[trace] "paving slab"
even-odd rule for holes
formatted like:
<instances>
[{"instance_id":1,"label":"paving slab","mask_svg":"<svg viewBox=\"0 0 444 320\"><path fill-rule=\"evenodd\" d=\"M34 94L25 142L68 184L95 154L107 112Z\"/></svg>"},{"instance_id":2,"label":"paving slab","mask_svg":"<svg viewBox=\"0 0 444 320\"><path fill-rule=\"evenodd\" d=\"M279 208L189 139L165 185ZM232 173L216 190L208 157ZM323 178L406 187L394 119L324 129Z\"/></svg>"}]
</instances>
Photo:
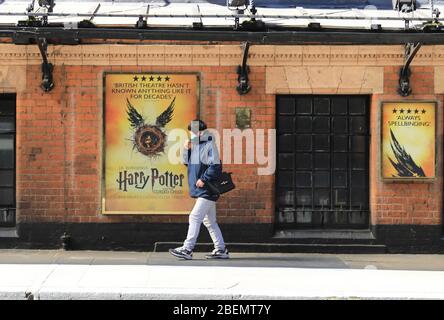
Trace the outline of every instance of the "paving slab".
<instances>
[{"instance_id":1,"label":"paving slab","mask_svg":"<svg viewBox=\"0 0 444 320\"><path fill-rule=\"evenodd\" d=\"M40 250L0 250L0 299L54 299L149 300L168 299L203 300L207 299L230 300L257 299L444 299L444 255L359 255L232 253L230 260L206 260L203 252L196 252L193 261L178 260L167 253L137 252L127 252Z\"/></svg>"}]
</instances>

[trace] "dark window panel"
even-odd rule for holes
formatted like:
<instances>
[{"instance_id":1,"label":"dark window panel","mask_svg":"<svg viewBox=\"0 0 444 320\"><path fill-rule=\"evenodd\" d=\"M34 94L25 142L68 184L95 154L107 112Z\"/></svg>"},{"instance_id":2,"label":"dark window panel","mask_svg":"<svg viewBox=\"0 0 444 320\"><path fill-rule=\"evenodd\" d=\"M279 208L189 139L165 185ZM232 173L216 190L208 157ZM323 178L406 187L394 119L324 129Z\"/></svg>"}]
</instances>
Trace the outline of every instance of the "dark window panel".
<instances>
[{"instance_id":1,"label":"dark window panel","mask_svg":"<svg viewBox=\"0 0 444 320\"><path fill-rule=\"evenodd\" d=\"M314 151L330 151L330 136L328 135L324 135L321 134L313 136Z\"/></svg>"},{"instance_id":2,"label":"dark window panel","mask_svg":"<svg viewBox=\"0 0 444 320\"><path fill-rule=\"evenodd\" d=\"M330 206L330 189L315 189L314 192L314 205L317 206L322 207L326 207Z\"/></svg>"},{"instance_id":3,"label":"dark window panel","mask_svg":"<svg viewBox=\"0 0 444 320\"><path fill-rule=\"evenodd\" d=\"M296 205L300 207L307 207L305 206L311 207L312 205L312 196L311 189L296 189Z\"/></svg>"},{"instance_id":4,"label":"dark window panel","mask_svg":"<svg viewBox=\"0 0 444 320\"><path fill-rule=\"evenodd\" d=\"M279 131L282 133L293 133L294 131L294 119L293 117L283 116L279 116L279 122L278 127L279 125Z\"/></svg>"},{"instance_id":5,"label":"dark window panel","mask_svg":"<svg viewBox=\"0 0 444 320\"><path fill-rule=\"evenodd\" d=\"M278 114L285 115L294 115L295 111L295 99L293 98L281 97L278 102Z\"/></svg>"},{"instance_id":6,"label":"dark window panel","mask_svg":"<svg viewBox=\"0 0 444 320\"><path fill-rule=\"evenodd\" d=\"M283 134L285 135L281 135L278 137L279 143L279 148L281 152L293 152L294 150L295 141L294 136L293 134Z\"/></svg>"},{"instance_id":7,"label":"dark window panel","mask_svg":"<svg viewBox=\"0 0 444 320\"><path fill-rule=\"evenodd\" d=\"M323 226L328 227L333 227L335 224L335 217L333 213L334 212L322 211L321 210L322 216Z\"/></svg>"},{"instance_id":8,"label":"dark window panel","mask_svg":"<svg viewBox=\"0 0 444 320\"><path fill-rule=\"evenodd\" d=\"M313 120L313 132L316 133L329 133L330 131L330 118L328 117L314 117Z\"/></svg>"},{"instance_id":9,"label":"dark window panel","mask_svg":"<svg viewBox=\"0 0 444 320\"><path fill-rule=\"evenodd\" d=\"M354 208L358 208L361 210L368 209L367 197L367 193L368 193L367 189L361 188L351 188L350 192L351 194L351 204Z\"/></svg>"},{"instance_id":10,"label":"dark window panel","mask_svg":"<svg viewBox=\"0 0 444 320\"><path fill-rule=\"evenodd\" d=\"M308 153L299 153L297 154L296 155L296 161L295 165L296 169L311 169L312 167L312 155Z\"/></svg>"},{"instance_id":11,"label":"dark window panel","mask_svg":"<svg viewBox=\"0 0 444 320\"><path fill-rule=\"evenodd\" d=\"M351 136L351 151L354 152L365 152L367 148L367 137L363 136Z\"/></svg>"},{"instance_id":12,"label":"dark window panel","mask_svg":"<svg viewBox=\"0 0 444 320\"><path fill-rule=\"evenodd\" d=\"M311 187L312 185L312 173L310 172L296 172L295 177L296 183L296 187Z\"/></svg>"},{"instance_id":13,"label":"dark window panel","mask_svg":"<svg viewBox=\"0 0 444 320\"><path fill-rule=\"evenodd\" d=\"M328 171L319 171L313 173L314 183L314 187L317 188L326 188L330 187L330 172Z\"/></svg>"},{"instance_id":14,"label":"dark window panel","mask_svg":"<svg viewBox=\"0 0 444 320\"><path fill-rule=\"evenodd\" d=\"M333 132L336 133L346 133L348 132L347 119L346 117L334 117L332 121L333 123Z\"/></svg>"},{"instance_id":15,"label":"dark window panel","mask_svg":"<svg viewBox=\"0 0 444 320\"><path fill-rule=\"evenodd\" d=\"M353 188L356 187L366 187L366 172L364 171L359 170L359 171L354 170L352 171L351 172L351 185Z\"/></svg>"},{"instance_id":16,"label":"dark window panel","mask_svg":"<svg viewBox=\"0 0 444 320\"><path fill-rule=\"evenodd\" d=\"M0 168L5 169L13 169L14 167L14 136L10 135L0 135Z\"/></svg>"},{"instance_id":17,"label":"dark window panel","mask_svg":"<svg viewBox=\"0 0 444 320\"><path fill-rule=\"evenodd\" d=\"M11 169L11 171L0 171L0 187L13 187L14 185L14 173Z\"/></svg>"},{"instance_id":18,"label":"dark window panel","mask_svg":"<svg viewBox=\"0 0 444 320\"><path fill-rule=\"evenodd\" d=\"M366 212L358 211L352 211L354 212L349 212L349 219L348 219L350 224L361 225L367 225L368 223L368 215Z\"/></svg>"},{"instance_id":19,"label":"dark window panel","mask_svg":"<svg viewBox=\"0 0 444 320\"><path fill-rule=\"evenodd\" d=\"M279 205L281 205L286 206L284 205L290 206L294 205L294 192L293 190L285 189L279 189L279 195L278 199Z\"/></svg>"},{"instance_id":20,"label":"dark window panel","mask_svg":"<svg viewBox=\"0 0 444 320\"><path fill-rule=\"evenodd\" d=\"M347 187L347 172L345 171L334 171L332 175L333 177L333 187Z\"/></svg>"},{"instance_id":21,"label":"dark window panel","mask_svg":"<svg viewBox=\"0 0 444 320\"><path fill-rule=\"evenodd\" d=\"M14 204L14 195L13 188L0 188L0 206L13 206Z\"/></svg>"},{"instance_id":22,"label":"dark window panel","mask_svg":"<svg viewBox=\"0 0 444 320\"><path fill-rule=\"evenodd\" d=\"M351 156L351 168L354 169L363 169L367 168L367 158L365 153L352 153Z\"/></svg>"},{"instance_id":23,"label":"dark window panel","mask_svg":"<svg viewBox=\"0 0 444 320\"><path fill-rule=\"evenodd\" d=\"M312 99L310 98L299 98L297 99L296 108L296 113L299 114L312 114Z\"/></svg>"},{"instance_id":24,"label":"dark window panel","mask_svg":"<svg viewBox=\"0 0 444 320\"><path fill-rule=\"evenodd\" d=\"M315 170L318 169L329 169L330 167L330 154L328 153L315 153L314 156L314 166Z\"/></svg>"},{"instance_id":25,"label":"dark window panel","mask_svg":"<svg viewBox=\"0 0 444 320\"><path fill-rule=\"evenodd\" d=\"M348 222L348 212L336 211L337 212L332 212L327 216L329 217L328 222L330 224L333 226L338 226L336 227L348 225L347 224Z\"/></svg>"},{"instance_id":26,"label":"dark window panel","mask_svg":"<svg viewBox=\"0 0 444 320\"><path fill-rule=\"evenodd\" d=\"M279 154L279 169L293 169L294 163L294 155L292 154Z\"/></svg>"},{"instance_id":27,"label":"dark window panel","mask_svg":"<svg viewBox=\"0 0 444 320\"><path fill-rule=\"evenodd\" d=\"M333 150L336 152L347 152L348 150L348 136L344 135L335 135L333 138Z\"/></svg>"},{"instance_id":28,"label":"dark window panel","mask_svg":"<svg viewBox=\"0 0 444 320\"><path fill-rule=\"evenodd\" d=\"M335 115L346 115L347 113L347 98L345 97L333 97L331 101L332 114Z\"/></svg>"},{"instance_id":29,"label":"dark window panel","mask_svg":"<svg viewBox=\"0 0 444 320\"><path fill-rule=\"evenodd\" d=\"M349 100L349 114L352 115L365 115L366 113L366 102L364 97L350 97Z\"/></svg>"},{"instance_id":30,"label":"dark window panel","mask_svg":"<svg viewBox=\"0 0 444 320\"><path fill-rule=\"evenodd\" d=\"M310 135L302 135L302 134L296 136L296 151L311 151L312 149L312 136Z\"/></svg>"},{"instance_id":31,"label":"dark window panel","mask_svg":"<svg viewBox=\"0 0 444 320\"><path fill-rule=\"evenodd\" d=\"M4 227L11 227L15 226L15 220L16 210L11 206L10 206L6 209L8 210L0 210L0 224Z\"/></svg>"},{"instance_id":32,"label":"dark window panel","mask_svg":"<svg viewBox=\"0 0 444 320\"><path fill-rule=\"evenodd\" d=\"M334 153L333 156L333 168L336 169L345 169L348 167L347 162L347 154L345 153Z\"/></svg>"},{"instance_id":33,"label":"dark window panel","mask_svg":"<svg viewBox=\"0 0 444 320\"><path fill-rule=\"evenodd\" d=\"M279 186L282 187L293 187L293 175L291 171L280 171L279 174L279 180L278 178Z\"/></svg>"},{"instance_id":34,"label":"dark window panel","mask_svg":"<svg viewBox=\"0 0 444 320\"><path fill-rule=\"evenodd\" d=\"M15 94L0 94L0 208L15 208L15 135L16 127L15 122L16 106L15 102L16 98ZM15 210L11 209L0 211L0 227L13 227L15 224Z\"/></svg>"},{"instance_id":35,"label":"dark window panel","mask_svg":"<svg viewBox=\"0 0 444 320\"><path fill-rule=\"evenodd\" d=\"M363 134L367 132L367 127L366 118L364 117L351 117L350 120L350 125L351 131L352 133Z\"/></svg>"},{"instance_id":36,"label":"dark window panel","mask_svg":"<svg viewBox=\"0 0 444 320\"><path fill-rule=\"evenodd\" d=\"M284 223L294 223L295 219L294 208L281 208L280 211L279 222Z\"/></svg>"},{"instance_id":37,"label":"dark window panel","mask_svg":"<svg viewBox=\"0 0 444 320\"><path fill-rule=\"evenodd\" d=\"M312 220L312 211L302 210L298 210L296 213L296 222L299 224L311 224Z\"/></svg>"},{"instance_id":38,"label":"dark window panel","mask_svg":"<svg viewBox=\"0 0 444 320\"><path fill-rule=\"evenodd\" d=\"M324 96L311 97L307 96L294 96L295 106L295 113L283 117L278 114L277 124L280 134L294 132L293 138L294 142L293 149L279 150L279 157L277 186L278 190L277 201L279 205L277 221L281 222L316 227L359 227L368 225L368 136L368 123L366 97ZM363 216L355 219L353 223L349 222L351 209L355 214L363 212ZM294 123L284 118L294 118ZM287 143L291 143L291 138L285 138ZM287 219L287 213L291 214L291 219ZM293 190L292 195L287 192ZM294 204L298 208L295 212Z\"/></svg>"},{"instance_id":39,"label":"dark window panel","mask_svg":"<svg viewBox=\"0 0 444 320\"><path fill-rule=\"evenodd\" d=\"M6 96L2 95L2 96L0 99L0 116L5 116L10 115L14 116L16 112L15 99L15 97L13 96L8 95Z\"/></svg>"},{"instance_id":40,"label":"dark window panel","mask_svg":"<svg viewBox=\"0 0 444 320\"><path fill-rule=\"evenodd\" d=\"M312 225L319 226L323 226L324 216L324 212L322 211L313 211L312 214Z\"/></svg>"},{"instance_id":41,"label":"dark window panel","mask_svg":"<svg viewBox=\"0 0 444 320\"><path fill-rule=\"evenodd\" d=\"M312 118L308 116L300 116L296 118L296 129L298 133L311 133L312 131Z\"/></svg>"},{"instance_id":42,"label":"dark window panel","mask_svg":"<svg viewBox=\"0 0 444 320\"><path fill-rule=\"evenodd\" d=\"M15 130L15 118L13 117L0 117L0 133L9 132L14 132Z\"/></svg>"},{"instance_id":43,"label":"dark window panel","mask_svg":"<svg viewBox=\"0 0 444 320\"><path fill-rule=\"evenodd\" d=\"M319 115L323 114L327 115L330 114L330 99L328 98L315 98L313 99L314 103L314 114Z\"/></svg>"},{"instance_id":44,"label":"dark window panel","mask_svg":"<svg viewBox=\"0 0 444 320\"><path fill-rule=\"evenodd\" d=\"M347 189L333 189L333 198L334 204L336 207L340 207L345 208L348 206L348 202Z\"/></svg>"}]
</instances>

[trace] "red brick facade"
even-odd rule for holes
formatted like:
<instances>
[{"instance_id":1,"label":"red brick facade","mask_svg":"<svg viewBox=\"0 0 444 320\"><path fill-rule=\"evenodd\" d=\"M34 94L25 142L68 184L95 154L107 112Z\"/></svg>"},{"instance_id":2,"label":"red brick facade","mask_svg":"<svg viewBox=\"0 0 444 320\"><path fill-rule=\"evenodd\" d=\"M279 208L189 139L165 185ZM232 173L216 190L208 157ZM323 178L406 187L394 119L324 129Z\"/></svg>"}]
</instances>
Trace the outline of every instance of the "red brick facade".
<instances>
[{"instance_id":1,"label":"red brick facade","mask_svg":"<svg viewBox=\"0 0 444 320\"><path fill-rule=\"evenodd\" d=\"M27 90L17 94L17 184L18 222L187 222L187 216L162 215L126 216L105 216L101 214L102 126L102 101L103 72L198 72L201 76L201 114L211 127L219 129L234 127L235 119L234 107L252 107L252 128L275 128L275 95L265 94L265 67L252 67L250 76L251 92L247 95L241 96L236 92L237 76L232 67L195 67L102 67L80 66L56 66L54 74L56 86L50 93L43 93L40 87L40 66L27 66ZM379 105L381 101L399 99L397 92L399 67L384 67L384 94L373 94L371 101L371 145L370 174L371 224L442 224L442 148L437 147L438 177L435 182L421 183L383 183L379 177ZM274 223L274 176L257 176L257 165L225 165L226 169L233 172L238 189L224 196L218 204L218 216L221 223ZM422 99L437 100L441 111L443 96L434 96L433 67L413 67L411 81L413 92L409 99ZM437 146L442 144L442 112L438 111Z\"/></svg>"},{"instance_id":2,"label":"red brick facade","mask_svg":"<svg viewBox=\"0 0 444 320\"><path fill-rule=\"evenodd\" d=\"M434 67L411 67L412 73L411 80L412 94L404 100L424 100L437 101L437 156L437 178L434 182L414 183L392 183L382 182L380 178L380 139L379 135L380 131L378 120L380 116L379 107L381 101L390 100L399 100L400 98L397 93L399 74L399 67L384 67L384 95L372 95L371 120L371 137L370 177L371 220L372 224L393 224L438 225L442 223L443 184L442 171L442 144L443 116L442 110L443 102L443 95L434 95Z\"/></svg>"},{"instance_id":3,"label":"red brick facade","mask_svg":"<svg viewBox=\"0 0 444 320\"><path fill-rule=\"evenodd\" d=\"M103 72L198 72L201 76L201 114L210 127L218 129L233 128L235 120L234 108L246 106L252 108L252 128L274 128L275 95L265 95L265 67L252 67L250 81L253 90L247 95L241 96L236 92L237 76L232 67L153 67L149 68L131 67L56 66L54 76L56 87L49 93L43 93L40 87L40 66L28 66L27 90L17 95L17 184L18 222L187 222L187 216L158 216L154 215L138 216L105 216L101 214L102 124L103 101L102 96ZM274 218L273 200L274 176L256 176L257 165L226 165L225 169L233 172L236 182L237 190L223 197L218 204L218 215L221 223L272 223Z\"/></svg>"},{"instance_id":4,"label":"red brick facade","mask_svg":"<svg viewBox=\"0 0 444 320\"><path fill-rule=\"evenodd\" d=\"M441 242L443 211L443 111L444 85L440 84L438 71L444 71L444 67L431 65L427 58L432 46L428 47L419 64L411 66L412 75L410 79L413 92L409 97L401 98L397 92L400 66L403 59L403 47L385 46L386 53L379 53L377 45L366 49L359 46L347 47L347 53L342 54L342 46L252 46L249 59L251 92L240 96L236 90L238 83L236 68L242 55L240 44L208 45L178 45L178 54L170 42L163 49L161 44L148 44L161 53L143 56L149 48L139 44L135 55L131 45L123 46L125 53L120 61L118 53L110 54L105 53L118 50L111 44L61 47L58 54L49 55L54 64L54 89L46 94L41 89L41 61L37 50L6 44L0 44L16 50L2 65L20 66L26 74L26 81L15 81L9 73L10 87L0 87L0 92L17 92L16 191L17 208L16 217L17 225L23 224L32 231L32 225L40 223L73 224L85 223L91 225L153 223L187 226L188 215L102 215L103 125L103 76L105 72L144 73L198 73L200 77L200 114L210 127L218 130L235 128L235 108L246 107L251 109L251 124L253 129L276 129L276 98L278 94L361 94L370 96L370 156L369 160L370 204L370 226L405 226L403 237L416 241L415 232L410 232L409 225L431 227L439 247ZM380 171L380 103L392 100L401 101L418 100L437 101L436 179L428 182L383 182ZM265 240L273 238L275 218L275 175L261 176L257 174L258 164L224 164L224 170L232 172L237 189L223 196L217 204L218 220L222 225L250 225L269 230ZM383 229L381 242L392 236L392 229ZM78 50L70 61L71 50ZM423 231L427 239L430 228ZM245 140L243 154L255 150L245 150ZM94 55L95 48L102 51ZM261 234L253 234L258 240Z\"/></svg>"}]
</instances>

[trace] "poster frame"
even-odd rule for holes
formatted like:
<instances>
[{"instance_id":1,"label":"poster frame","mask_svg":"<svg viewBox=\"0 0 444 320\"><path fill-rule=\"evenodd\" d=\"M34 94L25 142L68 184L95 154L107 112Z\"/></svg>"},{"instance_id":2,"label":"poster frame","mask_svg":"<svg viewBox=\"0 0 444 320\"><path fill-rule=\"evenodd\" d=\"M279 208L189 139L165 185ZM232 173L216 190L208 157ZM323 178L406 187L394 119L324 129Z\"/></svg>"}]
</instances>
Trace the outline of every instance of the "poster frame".
<instances>
[{"instance_id":1,"label":"poster frame","mask_svg":"<svg viewBox=\"0 0 444 320\"><path fill-rule=\"evenodd\" d=\"M379 126L379 152L380 154L378 158L379 162L379 178L384 182L427 182L431 183L436 182L437 178L438 162L437 163L438 149L437 133L438 127L437 116L438 108L438 101L431 99L414 99L410 100L383 100L379 102L378 122ZM432 177L389 177L384 177L383 172L383 158L384 154L383 133L384 120L383 115L384 105L388 103L400 103L404 104L409 103L429 103L433 104L435 129L433 139L434 137L434 144L435 148L434 155L434 176Z\"/></svg>"},{"instance_id":2,"label":"poster frame","mask_svg":"<svg viewBox=\"0 0 444 320\"><path fill-rule=\"evenodd\" d=\"M107 75L145 75L149 74L182 75L195 75L197 83L196 86L197 110L197 118L201 118L201 90L202 92L201 83L201 72L174 72L154 70L147 70L146 72L138 71L133 72L125 70L126 71L104 71L102 75L102 124L101 128L102 138L101 149L100 153L102 157L101 163L102 167L100 171L101 175L100 182L101 186L100 191L101 204L100 209L100 214L109 216L114 215L154 215L158 216L165 215L185 215L189 214L189 210L183 211L111 211L113 210L106 211L106 194L105 190L106 186L106 134L106 81Z\"/></svg>"}]
</instances>

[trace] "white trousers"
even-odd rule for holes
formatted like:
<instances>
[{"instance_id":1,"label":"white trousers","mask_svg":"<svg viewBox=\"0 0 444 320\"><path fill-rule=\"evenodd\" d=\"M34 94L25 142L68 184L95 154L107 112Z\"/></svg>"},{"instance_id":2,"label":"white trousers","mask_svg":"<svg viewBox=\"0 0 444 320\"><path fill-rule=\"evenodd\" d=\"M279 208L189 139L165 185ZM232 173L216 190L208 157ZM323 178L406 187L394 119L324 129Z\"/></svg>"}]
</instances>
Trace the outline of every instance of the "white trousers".
<instances>
[{"instance_id":1,"label":"white trousers","mask_svg":"<svg viewBox=\"0 0 444 320\"><path fill-rule=\"evenodd\" d=\"M184 242L184 247L189 250L193 250L195 246L200 230L202 222L208 230L212 240L214 244L215 249L221 250L225 250L225 245L223 237L220 229L216 221L216 202L212 201L202 198L198 198L189 216L189 226L186 240Z\"/></svg>"}]
</instances>

